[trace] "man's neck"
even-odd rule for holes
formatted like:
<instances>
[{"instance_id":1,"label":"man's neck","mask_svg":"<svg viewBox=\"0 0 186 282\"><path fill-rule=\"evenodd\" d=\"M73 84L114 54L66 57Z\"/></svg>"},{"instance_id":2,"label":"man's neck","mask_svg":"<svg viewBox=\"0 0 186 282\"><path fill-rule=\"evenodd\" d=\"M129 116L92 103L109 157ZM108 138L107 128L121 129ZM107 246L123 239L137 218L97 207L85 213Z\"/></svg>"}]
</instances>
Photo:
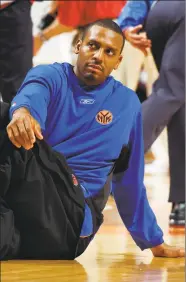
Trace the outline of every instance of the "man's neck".
<instances>
[{"instance_id":1,"label":"man's neck","mask_svg":"<svg viewBox=\"0 0 186 282\"><path fill-rule=\"evenodd\" d=\"M75 67L77 66L73 67L73 71L78 80L78 85L79 83L80 87L87 91L90 91L98 87L99 85L100 84L95 85L91 85L87 83L87 82L80 78L78 74L77 67Z\"/></svg>"}]
</instances>

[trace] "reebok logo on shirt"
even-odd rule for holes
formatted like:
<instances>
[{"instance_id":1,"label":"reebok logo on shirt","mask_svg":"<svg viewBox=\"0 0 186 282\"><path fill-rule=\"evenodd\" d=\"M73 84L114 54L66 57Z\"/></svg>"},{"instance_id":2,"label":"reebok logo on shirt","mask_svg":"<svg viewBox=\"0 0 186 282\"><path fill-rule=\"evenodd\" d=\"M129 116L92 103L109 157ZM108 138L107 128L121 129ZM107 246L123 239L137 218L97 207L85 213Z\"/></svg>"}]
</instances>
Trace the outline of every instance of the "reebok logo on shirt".
<instances>
[{"instance_id":1,"label":"reebok logo on shirt","mask_svg":"<svg viewBox=\"0 0 186 282\"><path fill-rule=\"evenodd\" d=\"M81 99L80 102L80 104L94 104L95 100L93 99Z\"/></svg>"}]
</instances>

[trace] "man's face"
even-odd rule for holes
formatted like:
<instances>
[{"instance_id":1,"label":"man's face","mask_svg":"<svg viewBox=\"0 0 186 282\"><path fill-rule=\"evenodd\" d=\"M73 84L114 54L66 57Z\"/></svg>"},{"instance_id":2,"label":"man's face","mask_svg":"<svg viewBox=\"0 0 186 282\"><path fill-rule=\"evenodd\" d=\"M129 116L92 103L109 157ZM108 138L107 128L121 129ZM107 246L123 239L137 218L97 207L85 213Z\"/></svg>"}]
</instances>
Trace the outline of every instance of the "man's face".
<instances>
[{"instance_id":1,"label":"man's face","mask_svg":"<svg viewBox=\"0 0 186 282\"><path fill-rule=\"evenodd\" d=\"M114 31L108 29L100 26L95 25L88 30L82 42L80 39L77 43L75 50L75 53L78 54L77 62L74 70L79 79L83 81L86 85L97 85L102 83L109 75L113 69L117 69L119 64L122 59L121 53L121 49L123 44L123 40L122 36Z\"/></svg>"}]
</instances>

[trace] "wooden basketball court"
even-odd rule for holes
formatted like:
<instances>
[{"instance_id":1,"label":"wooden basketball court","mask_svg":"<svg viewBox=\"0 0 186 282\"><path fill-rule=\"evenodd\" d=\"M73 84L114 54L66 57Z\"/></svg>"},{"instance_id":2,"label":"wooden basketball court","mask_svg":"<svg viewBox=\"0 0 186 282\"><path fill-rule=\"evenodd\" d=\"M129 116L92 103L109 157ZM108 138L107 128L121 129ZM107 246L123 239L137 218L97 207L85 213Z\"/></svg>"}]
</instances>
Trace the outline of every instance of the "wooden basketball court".
<instances>
[{"instance_id":1,"label":"wooden basketball court","mask_svg":"<svg viewBox=\"0 0 186 282\"><path fill-rule=\"evenodd\" d=\"M158 282L184 282L184 272L185 260L179 258L175 259L153 258L150 250L141 251L135 244L122 223L115 206L114 200L110 198L107 206L104 212L105 217L105 221L99 232L85 253L79 257L76 261L9 261L1 263L1 282L46 282L50 281L55 282L121 282L147 282L151 281ZM164 232L166 241L170 244L184 246L185 237L184 230L180 229L174 229L170 230L168 224L168 218L170 210L170 204L167 204L169 179L167 175L160 175L158 176L146 176L145 181L148 195L151 205L157 216L158 221Z\"/></svg>"}]
</instances>

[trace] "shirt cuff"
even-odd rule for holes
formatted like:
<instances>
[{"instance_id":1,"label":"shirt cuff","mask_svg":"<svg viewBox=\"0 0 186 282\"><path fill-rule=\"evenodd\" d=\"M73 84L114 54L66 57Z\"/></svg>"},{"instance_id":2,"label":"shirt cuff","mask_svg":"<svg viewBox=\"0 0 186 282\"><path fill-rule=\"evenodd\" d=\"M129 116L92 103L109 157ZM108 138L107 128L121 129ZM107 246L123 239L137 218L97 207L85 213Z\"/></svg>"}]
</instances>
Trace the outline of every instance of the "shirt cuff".
<instances>
[{"instance_id":1,"label":"shirt cuff","mask_svg":"<svg viewBox=\"0 0 186 282\"><path fill-rule=\"evenodd\" d=\"M148 245L142 244L138 245L142 251L146 249L149 249L157 246L162 244L163 243L164 243L163 237L159 237L161 238L158 238L152 242L151 241Z\"/></svg>"}]
</instances>

